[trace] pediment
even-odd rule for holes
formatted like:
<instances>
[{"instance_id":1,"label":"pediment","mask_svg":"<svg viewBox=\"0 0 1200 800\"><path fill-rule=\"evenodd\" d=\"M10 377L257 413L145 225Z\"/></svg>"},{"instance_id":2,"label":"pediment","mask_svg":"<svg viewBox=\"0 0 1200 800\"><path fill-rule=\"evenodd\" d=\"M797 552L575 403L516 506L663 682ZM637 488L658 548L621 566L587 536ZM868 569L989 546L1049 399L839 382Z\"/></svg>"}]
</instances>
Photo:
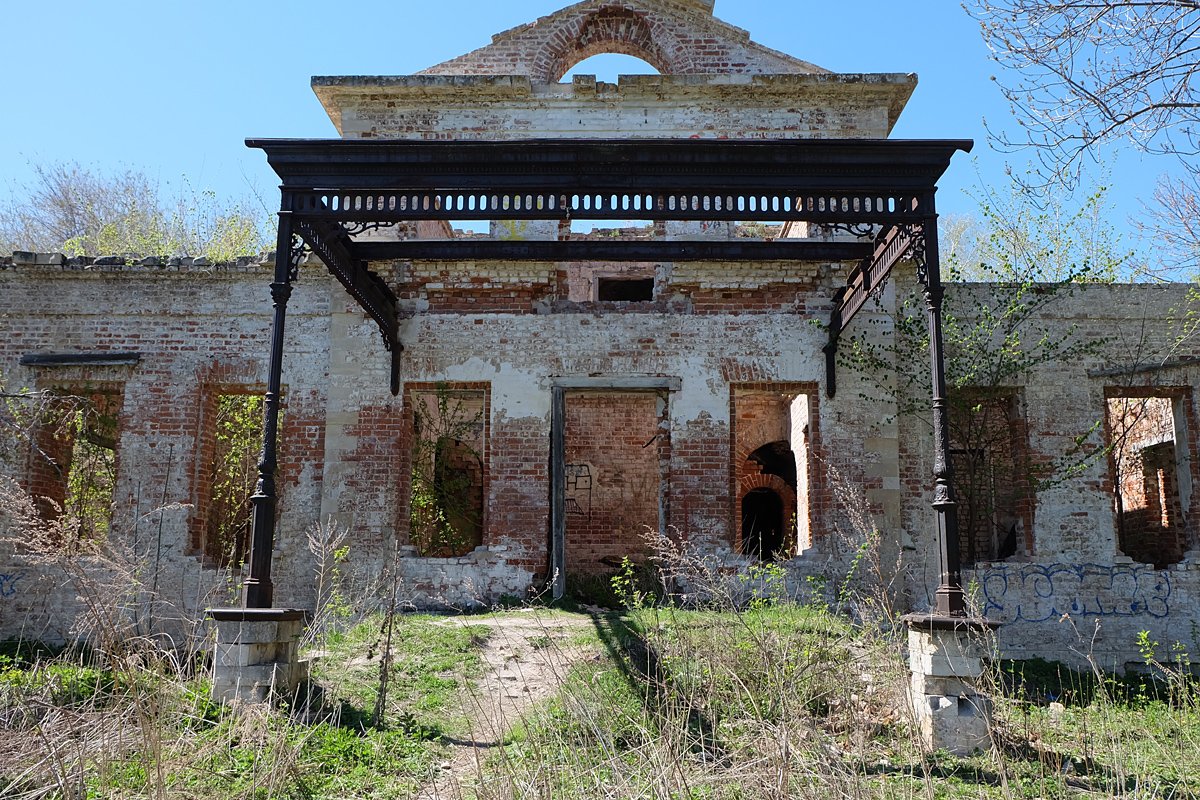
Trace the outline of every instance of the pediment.
<instances>
[{"instance_id":1,"label":"pediment","mask_svg":"<svg viewBox=\"0 0 1200 800\"><path fill-rule=\"evenodd\" d=\"M575 64L598 53L620 53L640 58L665 75L762 74L829 74L830 71L751 41L748 32L713 17L713 0L586 0L494 36L490 44L422 71L426 75L522 75L537 83L556 83Z\"/></svg>"}]
</instances>

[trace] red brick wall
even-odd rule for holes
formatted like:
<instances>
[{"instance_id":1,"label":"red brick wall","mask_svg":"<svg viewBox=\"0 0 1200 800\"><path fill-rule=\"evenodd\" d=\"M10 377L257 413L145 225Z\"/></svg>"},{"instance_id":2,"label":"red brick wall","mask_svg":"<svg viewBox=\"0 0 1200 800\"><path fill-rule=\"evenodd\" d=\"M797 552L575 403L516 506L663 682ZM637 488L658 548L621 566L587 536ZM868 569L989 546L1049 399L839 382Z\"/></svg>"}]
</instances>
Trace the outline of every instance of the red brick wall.
<instances>
[{"instance_id":1,"label":"red brick wall","mask_svg":"<svg viewBox=\"0 0 1200 800\"><path fill-rule=\"evenodd\" d=\"M1122 552L1138 561L1163 566L1182 560L1187 543L1177 469L1177 448L1187 446L1195 447L1195 442L1179 442L1175 429L1174 402L1186 402L1186 395L1178 390L1114 390L1107 399L1106 423L1112 448L1110 461L1115 493L1120 502L1117 517L1119 546ZM1195 458L1190 460L1195 471Z\"/></svg>"},{"instance_id":2,"label":"red brick wall","mask_svg":"<svg viewBox=\"0 0 1200 800\"><path fill-rule=\"evenodd\" d=\"M643 59L663 74L746 74L820 71L815 67L750 42L746 33L699 10L667 9L656 3L586 0L529 24L497 35L488 46L425 70L424 74L459 74L528 75L537 82L557 82L573 65L590 56L605 52L621 53Z\"/></svg>"},{"instance_id":3,"label":"red brick wall","mask_svg":"<svg viewBox=\"0 0 1200 800\"><path fill-rule=\"evenodd\" d=\"M525 568L544 577L548 566L549 513L549 429L547 421L533 418L497 419L493 424L491 438L490 489L487 508L490 525L496 526L494 542L506 544L510 549L505 559L511 565ZM492 534L485 532L485 541L489 541Z\"/></svg>"},{"instance_id":4,"label":"red brick wall","mask_svg":"<svg viewBox=\"0 0 1200 800\"><path fill-rule=\"evenodd\" d=\"M623 556L645 552L644 531L658 528L661 487L659 398L653 393L566 393L566 464L571 465L588 465L591 477L590 507L566 516L566 574L590 574L611 571Z\"/></svg>"}]
</instances>

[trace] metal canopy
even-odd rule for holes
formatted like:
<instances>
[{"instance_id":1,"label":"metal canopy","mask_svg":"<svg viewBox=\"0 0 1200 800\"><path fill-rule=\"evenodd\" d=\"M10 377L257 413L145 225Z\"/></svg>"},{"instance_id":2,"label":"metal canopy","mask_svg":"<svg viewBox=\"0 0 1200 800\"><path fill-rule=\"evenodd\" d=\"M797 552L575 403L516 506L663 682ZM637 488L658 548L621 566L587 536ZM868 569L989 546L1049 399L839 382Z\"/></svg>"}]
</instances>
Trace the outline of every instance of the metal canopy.
<instances>
[{"instance_id":1,"label":"metal canopy","mask_svg":"<svg viewBox=\"0 0 1200 800\"><path fill-rule=\"evenodd\" d=\"M512 190L585 191L638 191L780 190L795 195L826 191L913 194L932 188L955 152L971 150L971 140L850 140L816 139L765 140L697 139L531 139L511 141L473 141L246 139L246 146L265 150L270 165L283 180L284 190L471 190L502 192Z\"/></svg>"},{"instance_id":2,"label":"metal canopy","mask_svg":"<svg viewBox=\"0 0 1200 800\"><path fill-rule=\"evenodd\" d=\"M970 140L834 140L564 139L472 142L450 141L247 139L247 146L262 149L282 181L273 299L274 314L262 457L254 501L254 531L243 601L248 608L271 604L270 562L274 536L276 445L286 302L305 246L319 256L379 327L392 358L392 392L399 390L398 310L393 292L368 264L383 260L636 261L856 261L845 285L834 296L826 349L828 394L834 394L837 342L844 328L902 260L914 260L926 299L930 337L935 453L933 498L942 577L934 602L938 614L961 617L965 607L959 572L957 520L951 480L941 325L942 288L937 247L935 187L956 152L972 150ZM852 234L852 240L819 239L654 241L636 240L535 241L457 240L357 241L357 235L408 220L509 220L800 221L818 224L826 231Z\"/></svg>"},{"instance_id":3,"label":"metal canopy","mask_svg":"<svg viewBox=\"0 0 1200 800\"><path fill-rule=\"evenodd\" d=\"M397 259L543 261L849 261L858 262L836 299L827 350L827 389L835 391L834 355L840 331L910 249L916 229L935 219L935 186L955 153L972 149L970 140L816 140L544 139L478 142L385 140L247 139L247 146L262 149L282 181L281 214L375 321L393 358L393 390L397 390L397 317L395 296L367 264ZM857 234L855 241L773 240L622 241L618 240L542 241L459 240L357 241L354 235L403 221L452 220L645 220L803 221ZM909 228L909 235L896 238L900 227Z\"/></svg>"}]
</instances>

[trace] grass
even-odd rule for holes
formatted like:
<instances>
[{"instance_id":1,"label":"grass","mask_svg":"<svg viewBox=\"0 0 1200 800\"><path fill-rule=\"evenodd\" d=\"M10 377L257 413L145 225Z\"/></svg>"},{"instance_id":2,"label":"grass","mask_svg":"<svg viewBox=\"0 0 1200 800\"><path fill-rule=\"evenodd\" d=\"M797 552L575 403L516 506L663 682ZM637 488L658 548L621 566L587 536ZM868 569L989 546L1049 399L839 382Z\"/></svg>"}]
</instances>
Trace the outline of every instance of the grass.
<instances>
[{"instance_id":1,"label":"grass","mask_svg":"<svg viewBox=\"0 0 1200 800\"><path fill-rule=\"evenodd\" d=\"M88 655L10 649L0 657L0 796L7 798L116 798L167 796L231 798L409 797L431 778L446 749L441 738L462 727L460 692L480 673L480 628L441 625L437 617L410 617L397 627L387 712L378 725L372 720L379 675L379 620L370 619L328 639L309 692L277 707L223 708L210 702L208 681L175 668L102 664Z\"/></svg>"},{"instance_id":2,"label":"grass","mask_svg":"<svg viewBox=\"0 0 1200 800\"><path fill-rule=\"evenodd\" d=\"M1021 698L1013 677L1022 665L1007 663L1008 689L996 695L996 748L967 758L922 751L901 708L907 671L897 635L887 630L864 630L819 608L767 604L750 610L721 612L650 608L600 621L611 658L576 666L559 696L524 725L512 745L494 757L477 797L666 798L878 797L883 798L1200 797L1200 716L1195 683L1172 703L1154 697L1172 695L1165 684L1138 679L1117 686L1143 688L1106 692L1107 680L1063 709ZM1057 692L1086 683L1078 673L1043 663L1029 665L1045 689ZM1060 675L1061 684L1052 684L1045 673Z\"/></svg>"},{"instance_id":3,"label":"grass","mask_svg":"<svg viewBox=\"0 0 1200 800\"><path fill-rule=\"evenodd\" d=\"M460 693L467 684L480 676L482 669L479 652L489 630L486 626L445 624L446 619L427 615L405 616L394 632L392 670L385 723L396 721L431 738L460 733L463 722ZM324 642L324 655L316 661L313 676L326 697L339 703L348 720L364 725L376 703L380 672L381 648L381 618L373 618L342 633L331 634Z\"/></svg>"},{"instance_id":4,"label":"grass","mask_svg":"<svg viewBox=\"0 0 1200 800\"><path fill-rule=\"evenodd\" d=\"M871 798L1200 797L1200 697L1194 680L1159 666L1160 679L1117 681L1043 662L1001 663L995 668L995 748L966 758L922 750L903 710L907 672L900 633L886 625L858 625L821 607L754 601L748 607L700 610L654 607L589 616L589 631L526 636L533 653L590 643L592 656L577 659L556 696L533 710L469 777L464 796L476 800L519 798L746 798L839 797ZM211 703L202 671L144 654L114 662L86 652L0 648L0 796L7 798L410 798L431 781L454 739L466 733L464 693L485 671L481 653L493 615L460 620L414 615L402 617L395 630L394 659L384 719L372 725L379 683L380 620L373 618L324 639L310 694L278 707L224 708Z\"/></svg>"}]
</instances>

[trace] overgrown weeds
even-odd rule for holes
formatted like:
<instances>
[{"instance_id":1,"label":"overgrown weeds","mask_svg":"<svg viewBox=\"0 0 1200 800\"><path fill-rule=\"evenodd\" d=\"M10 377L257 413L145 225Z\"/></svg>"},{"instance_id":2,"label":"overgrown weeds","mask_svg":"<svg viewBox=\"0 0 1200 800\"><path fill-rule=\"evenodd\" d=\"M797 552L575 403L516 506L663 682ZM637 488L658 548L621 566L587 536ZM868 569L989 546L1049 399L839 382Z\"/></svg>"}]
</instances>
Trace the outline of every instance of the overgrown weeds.
<instances>
[{"instance_id":1,"label":"overgrown weeds","mask_svg":"<svg viewBox=\"0 0 1200 800\"><path fill-rule=\"evenodd\" d=\"M496 619L460 620L414 615L359 614L341 572L345 537L330 525L312 534L325 613L309 642L321 651L309 687L275 706L218 707L210 699L206 665L160 637L138 636L122 614L127 595L94 598L109 633L95 638L99 646L55 649L23 644L0 647L0 796L7 798L394 798L446 796L488 800L535 797L574 798L1013 797L1200 797L1200 695L1187 653L1142 637L1146 676L1119 680L1098 671L1075 672L1043 662L1000 663L996 669L994 748L962 759L923 748L909 719L904 639L883 585L874 579L878 536L845 540L851 572L824 576L800 603L795 579L776 563L736 571L673 534L650 536L651 567L624 566L609 587L625 608L577 617L592 627L586 641L527 630L523 645L541 657L558 648L585 649L555 663L573 664L554 698L504 722L507 732L480 745L470 729L476 686L499 686L481 655ZM455 744L477 748L462 771L443 769Z\"/></svg>"}]
</instances>

